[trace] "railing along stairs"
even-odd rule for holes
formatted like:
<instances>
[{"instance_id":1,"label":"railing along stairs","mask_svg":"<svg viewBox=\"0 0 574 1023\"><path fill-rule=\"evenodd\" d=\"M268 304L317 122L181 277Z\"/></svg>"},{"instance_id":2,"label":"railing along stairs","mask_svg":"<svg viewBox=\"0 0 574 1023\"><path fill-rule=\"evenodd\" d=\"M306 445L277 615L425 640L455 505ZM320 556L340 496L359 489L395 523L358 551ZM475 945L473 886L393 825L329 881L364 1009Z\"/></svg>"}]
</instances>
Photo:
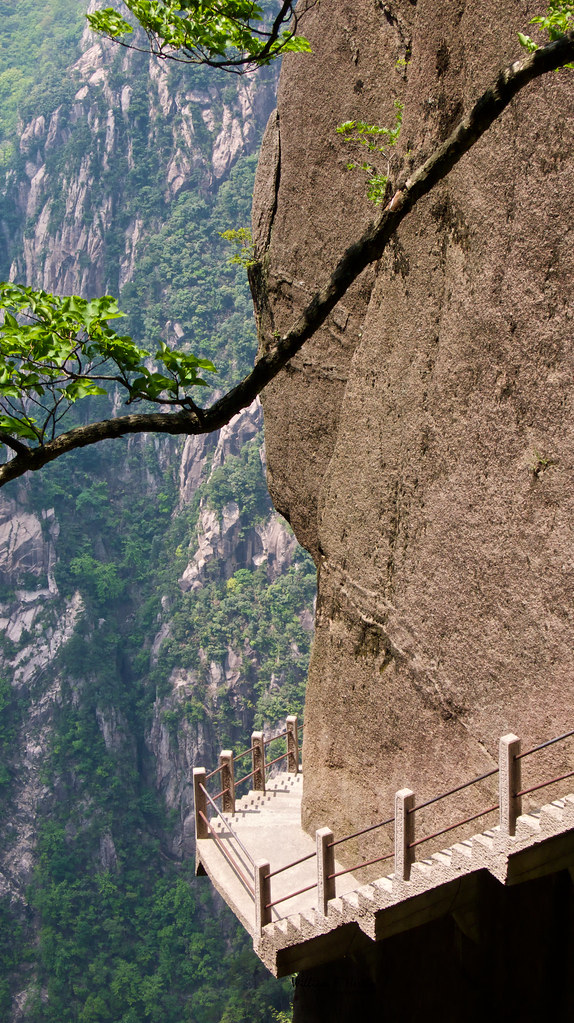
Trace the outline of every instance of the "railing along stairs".
<instances>
[{"instance_id":1,"label":"railing along stairs","mask_svg":"<svg viewBox=\"0 0 574 1023\"><path fill-rule=\"evenodd\" d=\"M285 731L265 740L262 732L253 732L250 748L235 756L230 750L221 752L219 767L207 775L204 768L194 768L196 834L198 839L212 837L253 901L256 936L272 919L272 908L317 888L316 912L323 917L328 917L330 903L337 898L337 879L387 861L394 861L394 873L383 879L387 884L409 881L414 864L430 864L430 860L416 861L416 851L423 845L497 812L499 835L509 837L515 836L517 821L523 811L524 797L574 776L574 769L555 776L538 778L535 783L523 786L521 775L523 761L573 737L574 729L521 752L521 741L515 734L508 734L499 739L499 765L482 774L417 804L413 790L404 788L396 792L393 815L337 839L327 826L316 831L315 851L272 870L268 861L255 858L232 828L229 818L235 811L236 787L252 778L254 791L265 792L267 770L286 759L288 772L296 774L299 770L299 743L297 717L288 717ZM444 800L464 792L498 774L498 801L421 836L415 838L415 823L419 821L422 812ZM393 850L342 869L335 868L335 848L356 838L392 827ZM310 883L273 900L270 886L274 877L313 859L315 864L310 873ZM237 862L208 816L208 805L224 823L227 834L232 836L244 858L241 863ZM251 754L252 770L238 781L234 781L234 764ZM269 761L265 760L267 747L281 739L286 741L287 751ZM219 774L221 789L214 797L207 792L206 782ZM462 838L453 849L459 848L467 839ZM219 799L223 802L222 811L216 806ZM493 830L482 833L492 836Z\"/></svg>"}]
</instances>

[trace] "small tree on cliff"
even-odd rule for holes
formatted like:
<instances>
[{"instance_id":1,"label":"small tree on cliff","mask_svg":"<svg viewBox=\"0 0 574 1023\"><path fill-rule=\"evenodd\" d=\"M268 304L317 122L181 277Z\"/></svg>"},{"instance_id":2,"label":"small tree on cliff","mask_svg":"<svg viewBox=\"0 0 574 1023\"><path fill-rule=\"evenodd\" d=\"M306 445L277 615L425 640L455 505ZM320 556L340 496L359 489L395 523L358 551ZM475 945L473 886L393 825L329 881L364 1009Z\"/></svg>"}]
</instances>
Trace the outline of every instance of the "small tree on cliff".
<instances>
[{"instance_id":1,"label":"small tree on cliff","mask_svg":"<svg viewBox=\"0 0 574 1023\"><path fill-rule=\"evenodd\" d=\"M203 376L216 370L209 360L161 345L154 355L145 351L129 337L117 333L109 323L121 316L115 300L107 296L90 302L77 297L60 298L14 284L0 284L0 307L5 313L0 332L0 440L10 457L0 468L0 486L79 447L132 433L202 434L219 429L251 402L315 333L364 268L380 258L405 216L435 187L496 120L513 98L532 80L563 67L574 67L574 3L570 0L551 0L547 15L533 20L551 39L539 48L528 35L518 37L529 55L502 70L444 143L413 173L397 177L390 199L364 234L346 250L323 287L318 290L287 334L261 338L261 354L250 373L236 386L208 407L200 407L190 395L190 389L207 384ZM204 63L241 74L274 59L283 52L309 50L306 40L298 36L292 0L286 0L270 29L261 28L262 9L247 0L219 0L206 6L194 0L125 0L126 7L141 22L152 52L163 58ZM104 392L111 384L120 389L128 405L146 400L158 406L158 411L122 415L62 431L60 425L67 411L79 399ZM88 16L92 26L128 46L132 26L111 8ZM248 268L253 280L259 271L256 262Z\"/></svg>"}]
</instances>

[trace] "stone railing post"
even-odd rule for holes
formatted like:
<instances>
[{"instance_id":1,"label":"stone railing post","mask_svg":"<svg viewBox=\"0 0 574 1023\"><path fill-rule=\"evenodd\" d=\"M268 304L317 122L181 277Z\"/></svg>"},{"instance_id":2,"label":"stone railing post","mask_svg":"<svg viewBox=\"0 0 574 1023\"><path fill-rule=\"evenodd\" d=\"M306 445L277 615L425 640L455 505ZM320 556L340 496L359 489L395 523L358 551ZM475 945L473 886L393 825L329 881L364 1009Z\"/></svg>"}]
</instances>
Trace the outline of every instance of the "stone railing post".
<instances>
[{"instance_id":1,"label":"stone railing post","mask_svg":"<svg viewBox=\"0 0 574 1023\"><path fill-rule=\"evenodd\" d=\"M255 930L257 935L261 935L263 926L271 922L271 909L267 908L271 900L271 885L269 876L270 870L270 866L269 862L261 859L256 861L254 870L255 890Z\"/></svg>"},{"instance_id":2,"label":"stone railing post","mask_svg":"<svg viewBox=\"0 0 574 1023\"><path fill-rule=\"evenodd\" d=\"M222 803L222 808L223 812L235 813L235 793L233 752L229 750L222 750L219 757L221 788L223 790Z\"/></svg>"},{"instance_id":3,"label":"stone railing post","mask_svg":"<svg viewBox=\"0 0 574 1023\"><path fill-rule=\"evenodd\" d=\"M329 828L325 827L316 831L317 886L317 908L319 913L326 917L328 913L328 901L336 897L336 883L334 877L330 877L335 871L335 862L334 849L332 845L333 839L333 833Z\"/></svg>"},{"instance_id":4,"label":"stone railing post","mask_svg":"<svg viewBox=\"0 0 574 1023\"><path fill-rule=\"evenodd\" d=\"M502 834L513 836L516 830L516 821L522 810L522 797L515 794L521 790L521 761L516 759L516 755L520 753L520 739L512 732L500 738L499 749L499 799L500 829Z\"/></svg>"},{"instance_id":5,"label":"stone railing post","mask_svg":"<svg viewBox=\"0 0 574 1023\"><path fill-rule=\"evenodd\" d=\"M207 819L207 802L205 794L200 786L206 787L206 772L205 768L193 768L194 801L195 825L196 840L203 839L208 837L208 831L206 823L200 815L202 813Z\"/></svg>"},{"instance_id":6,"label":"stone railing post","mask_svg":"<svg viewBox=\"0 0 574 1023\"><path fill-rule=\"evenodd\" d=\"M414 822L415 813L409 811L414 808L415 798L414 792L407 788L397 791L395 798L395 877L400 880L406 881L410 880L410 870L414 857L414 852L409 846L414 840L415 820Z\"/></svg>"},{"instance_id":7,"label":"stone railing post","mask_svg":"<svg viewBox=\"0 0 574 1023\"><path fill-rule=\"evenodd\" d=\"M252 753L252 771L254 772L252 782L254 790L258 791L265 792L265 757L264 734L261 730L252 733L251 739Z\"/></svg>"},{"instance_id":8,"label":"stone railing post","mask_svg":"<svg viewBox=\"0 0 574 1023\"><path fill-rule=\"evenodd\" d=\"M287 769L289 773L297 774L299 770L298 726L298 720L297 716L293 715L286 718L287 740Z\"/></svg>"}]
</instances>

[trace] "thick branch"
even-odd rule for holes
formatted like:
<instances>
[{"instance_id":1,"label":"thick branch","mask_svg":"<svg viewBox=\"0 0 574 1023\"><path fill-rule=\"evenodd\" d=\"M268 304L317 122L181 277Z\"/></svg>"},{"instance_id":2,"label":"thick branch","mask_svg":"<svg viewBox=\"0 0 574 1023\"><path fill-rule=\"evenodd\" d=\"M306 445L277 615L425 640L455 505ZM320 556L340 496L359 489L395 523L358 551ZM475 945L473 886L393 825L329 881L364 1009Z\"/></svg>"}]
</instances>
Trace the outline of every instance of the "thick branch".
<instances>
[{"instance_id":1,"label":"thick branch","mask_svg":"<svg viewBox=\"0 0 574 1023\"><path fill-rule=\"evenodd\" d=\"M1 430L0 432L0 443L4 444L13 450L19 455L26 457L29 452L29 448L22 442Z\"/></svg>"},{"instance_id":2,"label":"thick branch","mask_svg":"<svg viewBox=\"0 0 574 1023\"><path fill-rule=\"evenodd\" d=\"M574 31L547 45L502 71L493 85L483 94L449 137L399 189L377 219L356 243L346 250L327 283L312 299L290 332L269 346L246 378L207 409L187 409L174 413L155 413L124 416L76 428L37 448L28 449L18 441L6 441L18 454L0 469L0 486L28 471L34 471L68 451L104 440L135 433L150 432L191 435L211 432L220 428L251 402L316 332L351 285L369 264L379 259L402 221L422 197L430 192L487 130L521 89L534 79L574 61Z\"/></svg>"}]
</instances>

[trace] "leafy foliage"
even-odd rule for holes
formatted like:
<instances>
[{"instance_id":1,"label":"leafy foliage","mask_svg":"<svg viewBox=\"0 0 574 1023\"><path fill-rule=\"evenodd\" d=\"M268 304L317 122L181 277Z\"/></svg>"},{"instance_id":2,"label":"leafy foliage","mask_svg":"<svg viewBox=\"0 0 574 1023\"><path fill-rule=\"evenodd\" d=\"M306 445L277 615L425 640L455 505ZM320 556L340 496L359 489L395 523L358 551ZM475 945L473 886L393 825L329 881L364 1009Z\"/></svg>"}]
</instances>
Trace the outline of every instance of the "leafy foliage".
<instances>
[{"instance_id":1,"label":"leafy foliage","mask_svg":"<svg viewBox=\"0 0 574 1023\"><path fill-rule=\"evenodd\" d=\"M207 4L199 0L124 0L124 5L146 33L151 53L189 63L209 64L229 70L244 71L268 64L285 52L310 52L310 46L305 38L297 34L298 17L295 13L293 0L283 0L279 13L268 28L265 27L263 6L248 0L216 0ZM137 48L137 44L124 42L133 34L134 26L113 8L109 7L86 16L92 29ZM286 29L281 26L290 21L292 25Z\"/></svg>"},{"instance_id":2,"label":"leafy foliage","mask_svg":"<svg viewBox=\"0 0 574 1023\"><path fill-rule=\"evenodd\" d=\"M381 204L385 199L389 177L389 165L390 159L388 150L397 144L402 126L403 104L395 100L396 117L394 127L388 128L362 121L348 121L341 124L334 130L342 136L344 142L353 147L361 146L366 147L369 154L381 154L386 161L386 169L384 173L379 172L372 161L373 157L360 163L352 161L347 164L347 169L352 170L358 168L368 175L368 182L367 197L377 205Z\"/></svg>"},{"instance_id":3,"label":"leafy foliage","mask_svg":"<svg viewBox=\"0 0 574 1023\"><path fill-rule=\"evenodd\" d=\"M0 677L0 800L6 795L13 773L9 765L13 757L14 745L17 733L19 720L19 707L15 692L8 680Z\"/></svg>"},{"instance_id":4,"label":"leafy foliage","mask_svg":"<svg viewBox=\"0 0 574 1023\"><path fill-rule=\"evenodd\" d=\"M38 947L28 953L34 957L44 996L28 1000L27 1018L36 1023L140 1023L141 1019L165 1023L217 1023L236 1002L244 1001L254 1021L265 1022L269 1004L280 1007L287 1003L285 987L267 978L249 946L249 940L229 914L217 913L209 886L191 888L192 870L162 857L155 832L170 830L156 799L143 787L126 748L113 756L106 750L96 719L96 700L84 692L81 707L75 707L69 691L52 742L50 773L58 779L59 798L51 816L39 827L37 868L28 896L40 922ZM94 853L102 839L107 843L111 863L105 868ZM233 957L221 956L222 930L236 952Z\"/></svg>"},{"instance_id":5,"label":"leafy foliage","mask_svg":"<svg viewBox=\"0 0 574 1023\"><path fill-rule=\"evenodd\" d=\"M162 645L156 671L158 680L165 677L176 667L184 667L197 675L193 701L182 705L181 714L195 721L205 719L208 713L216 721L224 739L233 746L233 734L237 735L243 720L254 720L259 727L265 722L275 722L291 712L302 715L311 638L308 616L316 585L315 568L309 556L301 552L290 569L269 585L265 569L237 569L229 579L214 578L196 592L181 595L172 612L171 636ZM211 707L207 698L210 681L209 664L224 662L230 649L241 655L241 689L232 695L223 682Z\"/></svg>"},{"instance_id":6,"label":"leafy foliage","mask_svg":"<svg viewBox=\"0 0 574 1023\"><path fill-rule=\"evenodd\" d=\"M250 228L240 228L238 229L230 229L219 233L221 237L236 246L236 251L230 258L230 263L240 265L246 268L253 266L256 262L254 255L254 245Z\"/></svg>"},{"instance_id":7,"label":"leafy foliage","mask_svg":"<svg viewBox=\"0 0 574 1023\"><path fill-rule=\"evenodd\" d=\"M190 190L179 195L165 212L162 223L141 246L133 280L124 287L121 297L122 305L128 314L127 326L135 337L160 337L167 322L177 323L190 350L199 350L218 365L220 385L228 387L238 382L248 371L252 364L256 346L252 303L243 266L226 259L227 246L220 236L230 222L249 219L256 157L250 156L236 163L212 202Z\"/></svg>"},{"instance_id":8,"label":"leafy foliage","mask_svg":"<svg viewBox=\"0 0 574 1023\"><path fill-rule=\"evenodd\" d=\"M169 675L149 658L166 596L176 612L186 599L176 582L194 541L200 497L218 509L236 499L247 544L251 544L249 516L260 519L269 507L257 443L218 470L191 508L179 509L173 440L129 441L74 453L47 473L31 474L23 491L35 511L53 507L61 536L55 568L58 613L78 590L83 608L71 640L47 675L64 681L43 782L37 869L28 889L28 923L21 937L12 908L0 906L0 927L7 936L6 948L0 941L0 1018L9 1015L11 991L28 988L27 1017L31 1023L137 1023L155 1019L169 1023L269 1023L271 1008L287 1010L289 985L271 979L256 960L244 931L213 897L209 885L195 883L187 866L170 859L173 820L154 791L154 766L146 745L156 698L169 689ZM220 232L230 223L248 223L255 157L239 160L217 191L202 186L200 159L189 175L189 191L166 198L164 154L172 144L169 130L150 116L147 78L138 79L132 64L130 117L116 120L116 146L104 167L102 133L81 109L74 121L61 109L62 143L45 152L47 177L51 178L51 235L58 233L65 216L65 186L81 164L92 182L82 215L87 225L113 177L114 226L106 235L106 288L112 290L125 249L124 225L135 217L143 222L134 275L120 299L129 318L116 322L117 304L99 307L102 334L115 326L122 345L127 334L137 339L135 356L145 370L107 360L95 370L102 376L125 376L131 387L144 370L172 379L163 360L153 366L148 351L172 352L173 337L214 359L228 382L243 376L252 360L255 344L251 306L242 265L226 265ZM267 605L275 643L270 694L280 707L301 699L310 640L308 607L314 592L314 570L293 569L292 594ZM236 742L262 713L266 689L253 693L258 651L246 655L238 707L223 693L214 694L215 713L201 678L174 726L174 753L197 718L216 747L228 736ZM210 657L227 631L240 653L244 648L240 625L224 621L250 596L262 608L268 581L264 569L226 581L224 564L212 568L205 592L222 591L223 601L213 633L209 633L210 602L198 594L198 637L188 632L179 649L190 658L203 638ZM110 400L99 390L121 388L117 380L93 380L93 392L75 402L73 389L60 403L68 424L111 415ZM89 342L87 307L66 310L68 334L45 345L60 343ZM107 106L99 87L90 90L90 113L105 127ZM37 375L49 364L53 387L66 387L61 369L43 350ZM6 356L16 372L35 374L27 350ZM198 117L195 138L209 161L214 140ZM50 304L66 302L40 292L37 301L49 305L44 326L48 336L58 314ZM39 421L32 399L46 400L29 378L29 394L20 412ZM23 305L6 310L21 327L39 328ZM117 745L107 747L102 736L101 718L118 723ZM13 747L16 742L11 704L5 703L4 721ZM33 629L54 627L48 608L36 618ZM101 850L113 843L116 860L104 865ZM32 681L39 698L45 699L45 676ZM24 656L33 637L23 635L17 651ZM202 68L193 71L195 88L203 87ZM2 253L6 275L14 253ZM308 592L302 629L302 592ZM299 649L292 636L301 629Z\"/></svg>"},{"instance_id":9,"label":"leafy foliage","mask_svg":"<svg viewBox=\"0 0 574 1023\"><path fill-rule=\"evenodd\" d=\"M90 301L76 296L60 297L16 284L0 283L0 308L5 312L0 334L0 429L13 436L28 438L40 444L54 437L60 421L78 399L108 393L103 385L116 385L124 389L126 403L145 400L184 407L194 404L186 393L192 386L207 385L199 371L216 372L212 362L181 351L173 351L162 341L154 356L162 370L145 365L150 353L135 344L128 335L119 335L107 324L122 315L114 298L106 296Z\"/></svg>"},{"instance_id":10,"label":"leafy foliage","mask_svg":"<svg viewBox=\"0 0 574 1023\"><path fill-rule=\"evenodd\" d=\"M268 1023L271 1008L287 1010L289 985L271 979L255 957L242 927L214 901L209 885L194 882L189 868L168 857L173 824L149 781L154 772L142 737L149 732L156 693L166 691L171 666L182 667L191 656L198 664L231 646L246 655L237 705L223 689L208 700L202 677L174 716L172 741L177 749L179 728L214 729L217 747L237 741L268 708L274 717L302 701L310 635L299 620L314 594L314 567L302 553L285 581L277 580L269 590L265 571L240 569L227 581L224 562L214 566L209 582L196 594L182 594L176 580L195 543L196 508L174 517L178 494L174 468L162 469L167 454L138 439L127 452L117 445L78 452L29 484L34 507L53 503L65 540L55 573L61 594L81 593L85 611L73 637L51 670L65 680L42 782L53 795L40 824L37 869L27 892L39 928L37 939L17 946L15 962L6 954L6 977L13 977L16 966L32 971L38 980L38 996L31 995L27 1007L29 1023L138 1023L147 1019L170 1023ZM257 444L253 443L216 476L213 489L199 488L206 501L219 507L227 500L231 483L247 529L252 509L263 501L264 478ZM164 641L157 666L150 664L150 648L166 594L177 638ZM243 634L246 613L252 638L258 631L269 636L261 687L254 693L258 653ZM116 723L116 742L108 748L102 736L101 715ZM115 864L102 865L100 848L113 842ZM7 739L15 733L5 714Z\"/></svg>"},{"instance_id":11,"label":"leafy foliage","mask_svg":"<svg viewBox=\"0 0 574 1023\"><path fill-rule=\"evenodd\" d=\"M551 0L545 15L533 17L529 24L538 26L540 32L545 33L550 41L555 40L574 30L574 3L570 0ZM533 52L539 48L538 44L529 36L519 32L518 36L520 44L529 52ZM574 63L564 64L564 68L574 69Z\"/></svg>"},{"instance_id":12,"label":"leafy foliage","mask_svg":"<svg viewBox=\"0 0 574 1023\"><path fill-rule=\"evenodd\" d=\"M36 117L43 112L47 102L51 112L60 103L72 85L65 73L66 66L77 45L83 15L82 4L70 4L69 0L43 0L40 6L36 0L18 0L17 4L3 4L0 22L0 50L2 54L2 63L0 67L0 168L8 165L16 155L14 143L18 117L31 111Z\"/></svg>"},{"instance_id":13,"label":"leafy foliage","mask_svg":"<svg viewBox=\"0 0 574 1023\"><path fill-rule=\"evenodd\" d=\"M250 527L256 522L268 517L273 512L262 468L259 443L254 441L244 445L238 456L228 456L222 466L213 470L202 491L206 501L221 514L225 505L233 501L238 503L242 522L245 527Z\"/></svg>"}]
</instances>

